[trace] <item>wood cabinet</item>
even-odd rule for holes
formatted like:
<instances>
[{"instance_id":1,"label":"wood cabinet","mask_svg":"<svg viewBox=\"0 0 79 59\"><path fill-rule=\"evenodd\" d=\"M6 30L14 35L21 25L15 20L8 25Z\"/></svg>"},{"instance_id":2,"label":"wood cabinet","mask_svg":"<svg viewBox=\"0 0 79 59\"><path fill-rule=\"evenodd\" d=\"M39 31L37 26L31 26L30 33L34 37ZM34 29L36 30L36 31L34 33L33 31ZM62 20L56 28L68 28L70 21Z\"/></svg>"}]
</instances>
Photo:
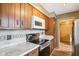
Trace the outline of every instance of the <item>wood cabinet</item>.
<instances>
[{"instance_id":1,"label":"wood cabinet","mask_svg":"<svg viewBox=\"0 0 79 59\"><path fill-rule=\"evenodd\" d=\"M33 8L29 3L28 6L28 27L29 29L33 27L31 27L32 23L32 8Z\"/></svg>"},{"instance_id":2,"label":"wood cabinet","mask_svg":"<svg viewBox=\"0 0 79 59\"><path fill-rule=\"evenodd\" d=\"M24 28L27 29L28 23L28 14L27 10L28 12L27 8L27 4L25 4L24 7L25 7L24 10L25 10L24 17L25 17L24 24Z\"/></svg>"},{"instance_id":3,"label":"wood cabinet","mask_svg":"<svg viewBox=\"0 0 79 59\"><path fill-rule=\"evenodd\" d=\"M24 24L25 20L25 4L22 3L20 4L21 8L21 12L20 10L21 13L20 18L21 16L20 26L21 24L21 29L22 29L26 28L24 26L25 22Z\"/></svg>"},{"instance_id":4,"label":"wood cabinet","mask_svg":"<svg viewBox=\"0 0 79 59\"><path fill-rule=\"evenodd\" d=\"M6 3L2 3L1 5L0 3L0 27L4 27L4 29L8 28L11 29L32 29L31 24L32 26L32 15L34 15L41 18L45 20L45 29L48 29L48 20L49 18L37 9L33 7L33 6L28 3L8 3L10 4Z\"/></svg>"},{"instance_id":5,"label":"wood cabinet","mask_svg":"<svg viewBox=\"0 0 79 59\"><path fill-rule=\"evenodd\" d=\"M1 23L1 14L2 12L1 7L1 3L0 6L0 28L2 24Z\"/></svg>"},{"instance_id":6,"label":"wood cabinet","mask_svg":"<svg viewBox=\"0 0 79 59\"><path fill-rule=\"evenodd\" d=\"M50 42L50 55L51 53L55 47L55 43L53 38Z\"/></svg>"},{"instance_id":7,"label":"wood cabinet","mask_svg":"<svg viewBox=\"0 0 79 59\"><path fill-rule=\"evenodd\" d=\"M5 3L1 4L0 5L0 26L3 30L3 28L8 28L8 4L3 4Z\"/></svg>"},{"instance_id":8,"label":"wood cabinet","mask_svg":"<svg viewBox=\"0 0 79 59\"><path fill-rule=\"evenodd\" d=\"M10 29L14 29L14 24L15 20L14 16L15 10L15 4L10 3L9 5L8 3L8 10L9 8L8 13L8 17L9 23L8 24Z\"/></svg>"},{"instance_id":9,"label":"wood cabinet","mask_svg":"<svg viewBox=\"0 0 79 59\"><path fill-rule=\"evenodd\" d=\"M15 15L15 20L14 25L15 23L15 29L20 29L20 20L21 22L20 17L20 13L21 15L20 10L20 5L21 4L17 3L15 5L15 13L14 17Z\"/></svg>"},{"instance_id":10,"label":"wood cabinet","mask_svg":"<svg viewBox=\"0 0 79 59\"><path fill-rule=\"evenodd\" d=\"M32 18L32 14L33 8L30 4L25 4L25 28L30 29L31 29Z\"/></svg>"},{"instance_id":11,"label":"wood cabinet","mask_svg":"<svg viewBox=\"0 0 79 59\"><path fill-rule=\"evenodd\" d=\"M23 56L39 56L39 49L37 48L33 50L25 55Z\"/></svg>"}]
</instances>

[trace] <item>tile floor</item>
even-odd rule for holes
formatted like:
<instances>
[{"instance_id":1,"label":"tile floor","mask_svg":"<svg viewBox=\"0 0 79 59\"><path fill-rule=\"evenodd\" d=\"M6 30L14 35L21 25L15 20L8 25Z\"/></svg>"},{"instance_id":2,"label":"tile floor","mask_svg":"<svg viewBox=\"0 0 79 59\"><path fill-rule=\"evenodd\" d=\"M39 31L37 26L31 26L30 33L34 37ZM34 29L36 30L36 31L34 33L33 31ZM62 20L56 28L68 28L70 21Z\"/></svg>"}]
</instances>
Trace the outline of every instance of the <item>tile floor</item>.
<instances>
[{"instance_id":1,"label":"tile floor","mask_svg":"<svg viewBox=\"0 0 79 59\"><path fill-rule=\"evenodd\" d=\"M69 45L64 43L60 43L59 48L56 48L52 51L51 56L72 56L72 45Z\"/></svg>"}]
</instances>

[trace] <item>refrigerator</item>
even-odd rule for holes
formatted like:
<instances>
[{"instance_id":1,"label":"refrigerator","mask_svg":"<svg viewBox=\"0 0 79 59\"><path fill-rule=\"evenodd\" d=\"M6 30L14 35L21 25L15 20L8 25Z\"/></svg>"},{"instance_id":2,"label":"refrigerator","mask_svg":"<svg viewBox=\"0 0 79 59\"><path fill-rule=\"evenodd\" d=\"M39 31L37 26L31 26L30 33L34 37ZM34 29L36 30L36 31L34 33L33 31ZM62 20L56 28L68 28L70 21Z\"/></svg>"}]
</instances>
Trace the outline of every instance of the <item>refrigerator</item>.
<instances>
[{"instance_id":1,"label":"refrigerator","mask_svg":"<svg viewBox=\"0 0 79 59\"><path fill-rule=\"evenodd\" d=\"M73 34L73 38L74 40L73 39L74 49L74 54L75 56L79 56L79 19L76 19L74 22Z\"/></svg>"}]
</instances>

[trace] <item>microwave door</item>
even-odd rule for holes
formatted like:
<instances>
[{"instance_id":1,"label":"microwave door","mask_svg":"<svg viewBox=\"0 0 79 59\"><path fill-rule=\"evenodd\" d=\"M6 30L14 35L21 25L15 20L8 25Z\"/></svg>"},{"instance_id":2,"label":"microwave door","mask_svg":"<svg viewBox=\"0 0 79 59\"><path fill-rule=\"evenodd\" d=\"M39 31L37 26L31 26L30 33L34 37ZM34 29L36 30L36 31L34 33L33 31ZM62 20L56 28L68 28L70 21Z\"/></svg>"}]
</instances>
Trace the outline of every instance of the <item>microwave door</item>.
<instances>
[{"instance_id":1,"label":"microwave door","mask_svg":"<svg viewBox=\"0 0 79 59\"><path fill-rule=\"evenodd\" d=\"M32 28L44 29L45 27L44 28L45 22L46 21L38 17L34 16L33 15L32 22Z\"/></svg>"}]
</instances>

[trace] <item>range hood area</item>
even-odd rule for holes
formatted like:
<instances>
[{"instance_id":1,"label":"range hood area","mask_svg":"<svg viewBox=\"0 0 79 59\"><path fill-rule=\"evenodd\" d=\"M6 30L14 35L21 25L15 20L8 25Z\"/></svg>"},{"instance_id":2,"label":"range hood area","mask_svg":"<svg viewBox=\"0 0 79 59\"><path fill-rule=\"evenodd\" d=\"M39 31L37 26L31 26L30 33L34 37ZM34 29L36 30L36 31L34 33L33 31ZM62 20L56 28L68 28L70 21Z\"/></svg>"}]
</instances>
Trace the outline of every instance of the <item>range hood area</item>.
<instances>
[{"instance_id":1,"label":"range hood area","mask_svg":"<svg viewBox=\"0 0 79 59\"><path fill-rule=\"evenodd\" d=\"M37 29L45 29L45 20L39 17L33 15L32 18L32 28Z\"/></svg>"}]
</instances>

